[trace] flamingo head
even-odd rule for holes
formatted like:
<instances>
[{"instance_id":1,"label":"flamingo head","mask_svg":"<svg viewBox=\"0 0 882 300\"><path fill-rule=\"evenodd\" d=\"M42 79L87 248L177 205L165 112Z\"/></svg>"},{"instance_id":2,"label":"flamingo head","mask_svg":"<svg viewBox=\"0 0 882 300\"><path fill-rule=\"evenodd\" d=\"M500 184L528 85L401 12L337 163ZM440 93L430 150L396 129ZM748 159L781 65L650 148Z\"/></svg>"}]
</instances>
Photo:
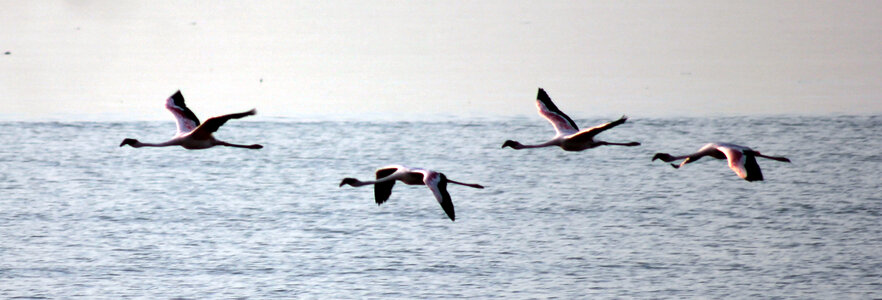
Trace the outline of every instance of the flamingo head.
<instances>
[{"instance_id":1,"label":"flamingo head","mask_svg":"<svg viewBox=\"0 0 882 300\"><path fill-rule=\"evenodd\" d=\"M129 138L125 138L121 143L119 146L120 147L127 145L137 148L140 143L138 140Z\"/></svg>"},{"instance_id":2,"label":"flamingo head","mask_svg":"<svg viewBox=\"0 0 882 300\"><path fill-rule=\"evenodd\" d=\"M652 161L655 161L656 159L660 159L665 162L670 162L674 160L674 159L670 154L666 153L657 153L653 156Z\"/></svg>"},{"instance_id":3,"label":"flamingo head","mask_svg":"<svg viewBox=\"0 0 882 300\"><path fill-rule=\"evenodd\" d=\"M354 178L345 178L340 182L339 187L343 187L341 186L346 185L355 186L353 187L361 186L361 182L358 180Z\"/></svg>"},{"instance_id":4,"label":"flamingo head","mask_svg":"<svg viewBox=\"0 0 882 300\"><path fill-rule=\"evenodd\" d=\"M510 147L514 149L522 149L523 147L524 146L520 143L516 141L510 140L506 140L501 147L501 148Z\"/></svg>"}]
</instances>

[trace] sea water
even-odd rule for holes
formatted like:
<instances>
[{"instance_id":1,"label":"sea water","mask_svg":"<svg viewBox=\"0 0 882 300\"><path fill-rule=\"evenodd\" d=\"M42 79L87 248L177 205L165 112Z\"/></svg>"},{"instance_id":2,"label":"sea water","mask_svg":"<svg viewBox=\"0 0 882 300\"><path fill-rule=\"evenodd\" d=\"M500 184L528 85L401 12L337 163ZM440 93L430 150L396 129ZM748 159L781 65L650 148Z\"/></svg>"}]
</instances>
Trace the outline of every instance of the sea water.
<instances>
[{"instance_id":1,"label":"sea water","mask_svg":"<svg viewBox=\"0 0 882 300\"><path fill-rule=\"evenodd\" d=\"M882 296L882 116L760 116L756 117L634 119L597 137L611 142L641 141L640 147L602 147L575 153L553 148L519 150L499 147L507 139L536 144L552 137L552 129L541 117L439 122L367 122L229 121L215 136L228 142L265 145L261 150L224 148L190 151L178 147L137 149L117 146L126 136L151 143L167 140L176 128L173 122L123 122L0 123L0 298L51 298L323 298L591 298L767 298L868 299ZM397 184L388 203L375 205L372 188L337 187L342 177L373 178L375 169L392 163L439 170L452 179L487 186L482 190L450 185L457 221L449 220L426 187ZM688 154L713 141L740 143L768 155L787 156L793 163L759 160L766 181L749 183L737 177L723 161L706 158L677 170L651 157L657 152ZM611 120L575 120L586 127Z\"/></svg>"}]
</instances>

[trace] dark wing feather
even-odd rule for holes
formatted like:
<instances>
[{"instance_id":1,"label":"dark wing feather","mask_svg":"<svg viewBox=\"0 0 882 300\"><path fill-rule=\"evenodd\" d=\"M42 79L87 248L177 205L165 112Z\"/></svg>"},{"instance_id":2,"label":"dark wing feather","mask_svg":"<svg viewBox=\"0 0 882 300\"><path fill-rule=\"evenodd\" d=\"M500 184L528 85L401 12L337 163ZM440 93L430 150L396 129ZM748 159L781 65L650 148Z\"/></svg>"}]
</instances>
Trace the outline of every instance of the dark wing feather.
<instances>
[{"instance_id":1,"label":"dark wing feather","mask_svg":"<svg viewBox=\"0 0 882 300\"><path fill-rule=\"evenodd\" d=\"M395 183L395 180L379 183L374 184L375 200L378 205L379 205L387 201L390 196ZM378 169L376 172L376 180L389 176L394 173L399 169L396 168L387 168L383 169Z\"/></svg>"},{"instance_id":2,"label":"dark wing feather","mask_svg":"<svg viewBox=\"0 0 882 300\"><path fill-rule=\"evenodd\" d=\"M550 122L558 133L569 133L578 131L578 127L574 121L557 107L551 100L547 93L541 87L538 91L537 98L539 113Z\"/></svg>"},{"instance_id":3,"label":"dark wing feather","mask_svg":"<svg viewBox=\"0 0 882 300\"><path fill-rule=\"evenodd\" d=\"M171 96L175 105L179 107L183 111L182 115L188 119L194 121L197 125L201 123L194 113L186 106L185 101L180 90L179 89L176 93Z\"/></svg>"},{"instance_id":4,"label":"dark wing feather","mask_svg":"<svg viewBox=\"0 0 882 300\"><path fill-rule=\"evenodd\" d=\"M763 181L763 175L754 155L753 154L745 153L744 156L744 167L747 171L747 175L744 179L748 181Z\"/></svg>"},{"instance_id":5,"label":"dark wing feather","mask_svg":"<svg viewBox=\"0 0 882 300\"><path fill-rule=\"evenodd\" d=\"M437 199L439 203L445 212L452 221L455 221L455 213L453 204L450 196L446 189L447 187L447 180L445 175L440 174L439 182L437 184L437 190L441 197Z\"/></svg>"},{"instance_id":6,"label":"dark wing feather","mask_svg":"<svg viewBox=\"0 0 882 300\"><path fill-rule=\"evenodd\" d=\"M167 99L166 108L175 116L178 129L178 134L188 133L196 129L200 125L200 121L196 116L186 105L182 94L179 89L177 92Z\"/></svg>"}]
</instances>

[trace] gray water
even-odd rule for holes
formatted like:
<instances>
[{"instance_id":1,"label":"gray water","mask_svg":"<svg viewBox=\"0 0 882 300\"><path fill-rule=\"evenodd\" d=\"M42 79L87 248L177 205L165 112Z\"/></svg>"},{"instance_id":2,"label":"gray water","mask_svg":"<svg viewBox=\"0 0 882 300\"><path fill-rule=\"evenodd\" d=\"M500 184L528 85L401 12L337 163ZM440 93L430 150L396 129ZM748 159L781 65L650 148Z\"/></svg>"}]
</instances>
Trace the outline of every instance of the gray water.
<instances>
[{"instance_id":1,"label":"gray water","mask_svg":"<svg viewBox=\"0 0 882 300\"><path fill-rule=\"evenodd\" d=\"M641 141L642 147L608 147L568 153L556 148L526 150L498 149L506 138L539 143L553 134L549 125L537 116L499 121L461 120L450 122L295 122L231 121L215 135L230 142L265 144L262 150L218 148L190 152L181 148L118 148L123 137L160 142L174 133L174 122L86 123L0 123L0 298L505 298L767 298L866 299L882 297L882 178L882 116L848 117L762 117L634 119L598 137L610 141ZM343 177L371 178L375 168L394 163L435 169L455 180L484 184L484 190L450 186L458 220L451 223L426 187L397 185L389 202L377 207L371 188L337 187ZM678 170L650 159L655 152L688 153L713 140L749 145L766 154L790 157L792 164L760 160L766 181L750 183L740 179L721 161L705 159ZM607 120L576 120L585 127Z\"/></svg>"}]
</instances>

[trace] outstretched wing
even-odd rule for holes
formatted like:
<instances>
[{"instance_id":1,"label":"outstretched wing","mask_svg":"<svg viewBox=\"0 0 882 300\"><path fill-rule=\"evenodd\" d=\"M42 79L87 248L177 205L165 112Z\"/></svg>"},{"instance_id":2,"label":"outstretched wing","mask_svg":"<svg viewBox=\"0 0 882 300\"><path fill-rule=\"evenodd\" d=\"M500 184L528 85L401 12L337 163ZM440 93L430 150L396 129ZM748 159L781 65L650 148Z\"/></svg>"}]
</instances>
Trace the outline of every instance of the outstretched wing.
<instances>
[{"instance_id":1,"label":"outstretched wing","mask_svg":"<svg viewBox=\"0 0 882 300\"><path fill-rule=\"evenodd\" d=\"M200 138L205 138L209 135L215 132L224 124L231 119L237 119L256 114L256 109L251 110L246 112L230 114L214 117L210 118L193 130L193 136Z\"/></svg>"},{"instance_id":2,"label":"outstretched wing","mask_svg":"<svg viewBox=\"0 0 882 300\"><path fill-rule=\"evenodd\" d=\"M435 172L428 172L424 174L424 183L433 193L435 197L445 212L452 221L455 221L455 213L453 204L450 196L446 189L447 185L447 180L445 175Z\"/></svg>"},{"instance_id":3,"label":"outstretched wing","mask_svg":"<svg viewBox=\"0 0 882 300\"><path fill-rule=\"evenodd\" d=\"M184 99L179 89L178 91L167 99L166 108L175 116L177 125L177 135L188 133L196 129L200 124L200 122L196 116L185 104Z\"/></svg>"},{"instance_id":4,"label":"outstretched wing","mask_svg":"<svg viewBox=\"0 0 882 300\"><path fill-rule=\"evenodd\" d=\"M763 175L754 155L750 154L745 154L745 159L744 167L747 172L747 176L743 178L748 181L763 181Z\"/></svg>"},{"instance_id":5,"label":"outstretched wing","mask_svg":"<svg viewBox=\"0 0 882 300\"><path fill-rule=\"evenodd\" d=\"M387 201L390 196L396 180L392 180L384 182L374 184L375 200L378 205L379 205ZM384 168L376 170L376 180L387 177L396 172L399 168L393 167L389 168Z\"/></svg>"},{"instance_id":6,"label":"outstretched wing","mask_svg":"<svg viewBox=\"0 0 882 300\"><path fill-rule=\"evenodd\" d=\"M728 162L728 166L740 177L748 181L759 181L763 180L761 171L753 153L753 151L748 148L734 145L718 145L716 149L725 154Z\"/></svg>"},{"instance_id":7,"label":"outstretched wing","mask_svg":"<svg viewBox=\"0 0 882 300\"><path fill-rule=\"evenodd\" d=\"M558 135L566 135L578 132L578 127L574 121L559 109L551 100L547 93L541 88L539 88L537 98L537 106L539 114L549 121L555 129Z\"/></svg>"},{"instance_id":8,"label":"outstretched wing","mask_svg":"<svg viewBox=\"0 0 882 300\"><path fill-rule=\"evenodd\" d=\"M628 118L626 116L622 116L620 119L589 128L590 129L583 130L577 133L569 138L575 142L579 142L591 140L598 134L602 133L604 131L619 125L625 123Z\"/></svg>"}]
</instances>

